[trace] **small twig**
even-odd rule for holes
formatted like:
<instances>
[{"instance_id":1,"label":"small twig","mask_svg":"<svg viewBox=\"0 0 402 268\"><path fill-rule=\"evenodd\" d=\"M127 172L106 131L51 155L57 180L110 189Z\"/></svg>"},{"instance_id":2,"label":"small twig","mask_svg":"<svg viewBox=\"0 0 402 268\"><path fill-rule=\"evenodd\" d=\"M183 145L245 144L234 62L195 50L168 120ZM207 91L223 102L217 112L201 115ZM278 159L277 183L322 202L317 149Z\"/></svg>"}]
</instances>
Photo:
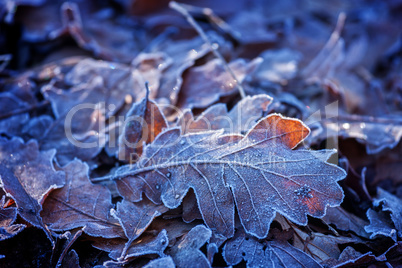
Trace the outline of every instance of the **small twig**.
<instances>
[{"instance_id":1,"label":"small twig","mask_svg":"<svg viewBox=\"0 0 402 268\"><path fill-rule=\"evenodd\" d=\"M46 100L34 105L30 106L20 109L14 110L10 112L3 114L0 115L0 120L3 119L16 115L24 113L29 112L36 109L49 105L51 103L47 100Z\"/></svg>"},{"instance_id":2,"label":"small twig","mask_svg":"<svg viewBox=\"0 0 402 268\"><path fill-rule=\"evenodd\" d=\"M62 263L62 261L66 254L69 249L72 245L79 237L83 232L85 230L86 226L84 226L81 230L77 231L77 232L74 236L68 243L61 254L56 265L56 267L60 267Z\"/></svg>"},{"instance_id":3,"label":"small twig","mask_svg":"<svg viewBox=\"0 0 402 268\"><path fill-rule=\"evenodd\" d=\"M173 1L169 3L169 7L173 9L182 14L191 25L198 33L200 36L204 41L210 48L213 53L221 62L226 71L231 75L237 87L242 98L245 98L246 96L244 88L241 85L239 81L234 73L228 65L226 61L223 57L218 50L217 46L214 46L200 26L197 23L188 11L188 10L181 5L174 1Z\"/></svg>"},{"instance_id":4,"label":"small twig","mask_svg":"<svg viewBox=\"0 0 402 268\"><path fill-rule=\"evenodd\" d=\"M240 42L240 34L232 29L226 22L214 13L212 9L208 8L197 7L181 3L181 6L191 12L203 14L211 24L214 25L226 34L233 38L236 42Z\"/></svg>"},{"instance_id":5,"label":"small twig","mask_svg":"<svg viewBox=\"0 0 402 268\"><path fill-rule=\"evenodd\" d=\"M312 73L319 68L328 53L329 53L335 48L337 43L340 39L341 37L341 33L345 23L346 18L346 14L343 12L341 12L338 17L336 26L328 41L327 42L315 58L307 65L303 71L303 75L306 76L310 75Z\"/></svg>"}]
</instances>

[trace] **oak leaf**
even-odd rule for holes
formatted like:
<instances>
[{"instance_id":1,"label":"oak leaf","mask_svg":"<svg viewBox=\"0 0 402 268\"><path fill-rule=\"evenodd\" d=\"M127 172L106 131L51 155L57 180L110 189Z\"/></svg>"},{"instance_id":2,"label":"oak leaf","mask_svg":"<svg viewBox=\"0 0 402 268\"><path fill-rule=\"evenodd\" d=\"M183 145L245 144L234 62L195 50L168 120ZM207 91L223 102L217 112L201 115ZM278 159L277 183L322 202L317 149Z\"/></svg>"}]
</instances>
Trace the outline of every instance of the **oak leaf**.
<instances>
[{"instance_id":1,"label":"oak leaf","mask_svg":"<svg viewBox=\"0 0 402 268\"><path fill-rule=\"evenodd\" d=\"M285 216L296 224L307 225L307 215L321 217L325 215L326 207L339 205L343 198L343 192L337 182L346 176L345 170L326 162L335 151L331 150L314 151L302 149L292 150L309 134L309 130L300 120L285 118L275 113L262 119L245 136L237 135L222 135L222 131L213 131L182 135L180 129L173 128L161 133L152 143L145 148L142 156L134 166L123 166L107 178L116 179L117 188L121 195L133 202L139 201L143 191L155 203L162 203L169 208L175 208L179 206L189 189L193 188L203 218L208 227L228 237L234 235L234 217L235 203L242 224L247 232L259 238L263 238L267 235L269 227L277 212Z\"/></svg>"},{"instance_id":2,"label":"oak leaf","mask_svg":"<svg viewBox=\"0 0 402 268\"><path fill-rule=\"evenodd\" d=\"M49 228L54 231L64 231L86 226L84 232L92 236L110 238L121 237L125 237L122 228L117 221L109 214L112 207L110 191L104 186L91 184L88 175L88 165L76 159L62 168L66 174L66 186L50 194L44 205L44 209L42 215L44 222L49 225Z\"/></svg>"}]
</instances>

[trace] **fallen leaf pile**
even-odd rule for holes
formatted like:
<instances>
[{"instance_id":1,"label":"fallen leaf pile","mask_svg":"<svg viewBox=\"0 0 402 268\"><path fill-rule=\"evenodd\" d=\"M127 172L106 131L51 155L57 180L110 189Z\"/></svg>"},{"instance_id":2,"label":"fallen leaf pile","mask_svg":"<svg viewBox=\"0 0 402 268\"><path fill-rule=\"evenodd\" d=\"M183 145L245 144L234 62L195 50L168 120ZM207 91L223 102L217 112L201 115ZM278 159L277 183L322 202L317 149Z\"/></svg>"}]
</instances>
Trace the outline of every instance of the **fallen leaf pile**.
<instances>
[{"instance_id":1,"label":"fallen leaf pile","mask_svg":"<svg viewBox=\"0 0 402 268\"><path fill-rule=\"evenodd\" d=\"M313 0L293 1L174 1L124 0L96 1L4 0L0 6L0 267L366 267L400 267L402 260L402 43L402 2L394 0L320 1Z\"/></svg>"}]
</instances>

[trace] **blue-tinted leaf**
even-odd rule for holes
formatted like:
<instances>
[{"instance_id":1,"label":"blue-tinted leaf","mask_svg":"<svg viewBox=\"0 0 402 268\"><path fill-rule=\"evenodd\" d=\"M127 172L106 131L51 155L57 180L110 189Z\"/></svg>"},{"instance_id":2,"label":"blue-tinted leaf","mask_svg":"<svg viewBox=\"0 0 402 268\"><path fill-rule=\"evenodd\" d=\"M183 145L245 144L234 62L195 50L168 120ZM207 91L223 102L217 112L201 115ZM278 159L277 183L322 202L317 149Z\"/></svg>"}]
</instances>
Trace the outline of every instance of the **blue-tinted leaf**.
<instances>
[{"instance_id":1,"label":"blue-tinted leaf","mask_svg":"<svg viewBox=\"0 0 402 268\"><path fill-rule=\"evenodd\" d=\"M46 98L51 102L53 111L56 118L45 131L43 135L40 139L41 149L57 148L57 153L56 158L60 164L64 165L76 158L83 160L90 160L100 152L106 143L107 137L104 128L105 115L102 109L102 102L105 98L105 90L102 83L99 79L93 79L88 82L67 91L49 85L43 88L43 92Z\"/></svg>"},{"instance_id":2,"label":"blue-tinted leaf","mask_svg":"<svg viewBox=\"0 0 402 268\"><path fill-rule=\"evenodd\" d=\"M35 226L43 229L51 240L52 240L50 235L42 220L40 213L42 209L42 205L47 195L53 190L62 187L65 183L65 175L63 171L55 171L52 161L55 154L54 150L43 152L39 152L37 142L31 141L25 144L22 140L15 138L8 140L0 138L0 179L2 187L7 194L13 198L17 205L19 215L27 221Z\"/></svg>"},{"instance_id":3,"label":"blue-tinted leaf","mask_svg":"<svg viewBox=\"0 0 402 268\"><path fill-rule=\"evenodd\" d=\"M374 205L379 207L381 203L382 205L382 210L390 212L391 218L392 221L397 231L399 236L402 237L402 200L399 198L395 196L380 188L378 188L377 193L377 197L374 201Z\"/></svg>"},{"instance_id":4,"label":"blue-tinted leaf","mask_svg":"<svg viewBox=\"0 0 402 268\"><path fill-rule=\"evenodd\" d=\"M165 206L161 205L156 205L150 201L145 199L137 203L133 203L129 201L124 200L117 204L117 211L112 210L111 214L118 220L123 228L128 241L125 246L122 253L121 259L124 259L127 251L135 239L139 237L151 223L155 218L168 210Z\"/></svg>"},{"instance_id":5,"label":"blue-tinted leaf","mask_svg":"<svg viewBox=\"0 0 402 268\"><path fill-rule=\"evenodd\" d=\"M174 263L172 258L170 256L166 256L168 257L165 257L157 259L150 261L146 266L145 264L144 268L174 268L176 267Z\"/></svg>"},{"instance_id":6,"label":"blue-tinted leaf","mask_svg":"<svg viewBox=\"0 0 402 268\"><path fill-rule=\"evenodd\" d=\"M19 113L12 116L12 113L20 110L25 108L29 105L23 101L16 96L9 92L0 93L0 130L0 134L5 134L9 136L20 136L21 131L24 126L29 120L29 113ZM11 115L4 118L1 118L7 115Z\"/></svg>"},{"instance_id":7,"label":"blue-tinted leaf","mask_svg":"<svg viewBox=\"0 0 402 268\"><path fill-rule=\"evenodd\" d=\"M318 268L322 266L302 251L292 246L286 242L268 241L260 242L255 238L246 234L242 231L237 231L234 237L229 240L225 245L223 251L223 256L228 265L234 265L238 264L244 259L247 263L247 267L304 267Z\"/></svg>"},{"instance_id":8,"label":"blue-tinted leaf","mask_svg":"<svg viewBox=\"0 0 402 268\"><path fill-rule=\"evenodd\" d=\"M212 267L205 255L199 250L210 238L212 234L211 230L202 225L198 225L192 229L178 242L167 252L173 259L175 264L177 268L184 267L196 267L200 268L207 267Z\"/></svg>"},{"instance_id":9,"label":"blue-tinted leaf","mask_svg":"<svg viewBox=\"0 0 402 268\"><path fill-rule=\"evenodd\" d=\"M376 236L381 235L389 237L396 241L396 238L397 232L394 228L391 221L386 213L382 212L376 212L376 211L372 209L368 209L367 214L367 216L370 222L370 224L364 227L365 231L369 233L372 233L370 237L373 240Z\"/></svg>"}]
</instances>

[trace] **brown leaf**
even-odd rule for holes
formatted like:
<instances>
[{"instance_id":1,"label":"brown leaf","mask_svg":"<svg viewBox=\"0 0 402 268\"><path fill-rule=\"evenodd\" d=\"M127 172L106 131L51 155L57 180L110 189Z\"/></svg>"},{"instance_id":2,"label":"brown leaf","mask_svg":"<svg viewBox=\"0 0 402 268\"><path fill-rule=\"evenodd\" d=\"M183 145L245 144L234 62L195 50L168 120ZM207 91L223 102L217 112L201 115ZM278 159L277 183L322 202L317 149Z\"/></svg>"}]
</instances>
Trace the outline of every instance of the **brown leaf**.
<instances>
[{"instance_id":1,"label":"brown leaf","mask_svg":"<svg viewBox=\"0 0 402 268\"><path fill-rule=\"evenodd\" d=\"M190 40L177 40L164 43L159 47L154 48L153 50L165 52L172 60L170 66L164 70L160 83L160 87L158 93L157 98L164 98L168 100L170 104L175 105L178 100L178 95L181 89L183 81L182 74L189 68L194 65L196 60L206 55L209 51L208 47L201 38L198 37Z\"/></svg>"},{"instance_id":2,"label":"brown leaf","mask_svg":"<svg viewBox=\"0 0 402 268\"><path fill-rule=\"evenodd\" d=\"M0 177L1 185L5 192L14 199L17 205L19 215L33 225L44 230L49 239L53 242L50 233L44 224L40 213L42 209L42 205L46 197L52 190L63 187L65 183L65 174L61 171L55 171L52 161L55 154L55 150L40 152L36 142L32 141L25 144L21 139L15 138L8 140L0 137Z\"/></svg>"},{"instance_id":3,"label":"brown leaf","mask_svg":"<svg viewBox=\"0 0 402 268\"><path fill-rule=\"evenodd\" d=\"M123 230L117 221L112 218L109 211L112 207L110 191L105 186L91 184L88 175L88 166L77 159L62 168L66 174L66 186L50 194L44 205L44 209L42 215L45 223L48 224L50 229L54 231L64 231L86 226L84 232L92 236L96 236L108 238L121 237L125 237Z\"/></svg>"},{"instance_id":4,"label":"brown leaf","mask_svg":"<svg viewBox=\"0 0 402 268\"><path fill-rule=\"evenodd\" d=\"M242 83L244 79L258 67L261 62L261 58L257 58L248 63L241 59L236 60L228 64L228 65L236 76L239 81L234 81L230 74L226 70L219 59L214 59L203 65L191 68L185 75L179 98L178 106L185 108L205 108L218 101L220 97L229 96L233 95L238 92L238 88L236 87L236 83Z\"/></svg>"},{"instance_id":5,"label":"brown leaf","mask_svg":"<svg viewBox=\"0 0 402 268\"><path fill-rule=\"evenodd\" d=\"M234 236L234 209L235 201L241 221L247 232L261 238L265 237L277 211L297 224L307 225L307 215L318 217L325 216L326 206L338 206L343 198L343 193L337 182L345 177L345 171L325 161L335 152L331 150L313 151L300 149L292 150L309 134L309 129L299 120L283 118L279 115L273 114L261 120L240 141L237 136L222 136L221 132L213 131L182 135L179 129L170 129L160 134L151 144L146 147L142 156L135 166L123 166L109 177L115 178L119 192L127 199L133 201L141 200L141 193L144 192L153 202L162 202L169 208L177 208L189 189L193 188L198 200L200 211L207 226L228 237Z\"/></svg>"},{"instance_id":6,"label":"brown leaf","mask_svg":"<svg viewBox=\"0 0 402 268\"><path fill-rule=\"evenodd\" d=\"M132 162L134 153L138 157L142 154L143 144L148 144L152 142L158 134L162 132L163 129L168 127L168 124L162 112L154 101L148 99L148 93L141 101L134 103L126 116L125 124L122 132L119 138L119 148L118 155L120 160L124 160L127 162Z\"/></svg>"}]
</instances>

